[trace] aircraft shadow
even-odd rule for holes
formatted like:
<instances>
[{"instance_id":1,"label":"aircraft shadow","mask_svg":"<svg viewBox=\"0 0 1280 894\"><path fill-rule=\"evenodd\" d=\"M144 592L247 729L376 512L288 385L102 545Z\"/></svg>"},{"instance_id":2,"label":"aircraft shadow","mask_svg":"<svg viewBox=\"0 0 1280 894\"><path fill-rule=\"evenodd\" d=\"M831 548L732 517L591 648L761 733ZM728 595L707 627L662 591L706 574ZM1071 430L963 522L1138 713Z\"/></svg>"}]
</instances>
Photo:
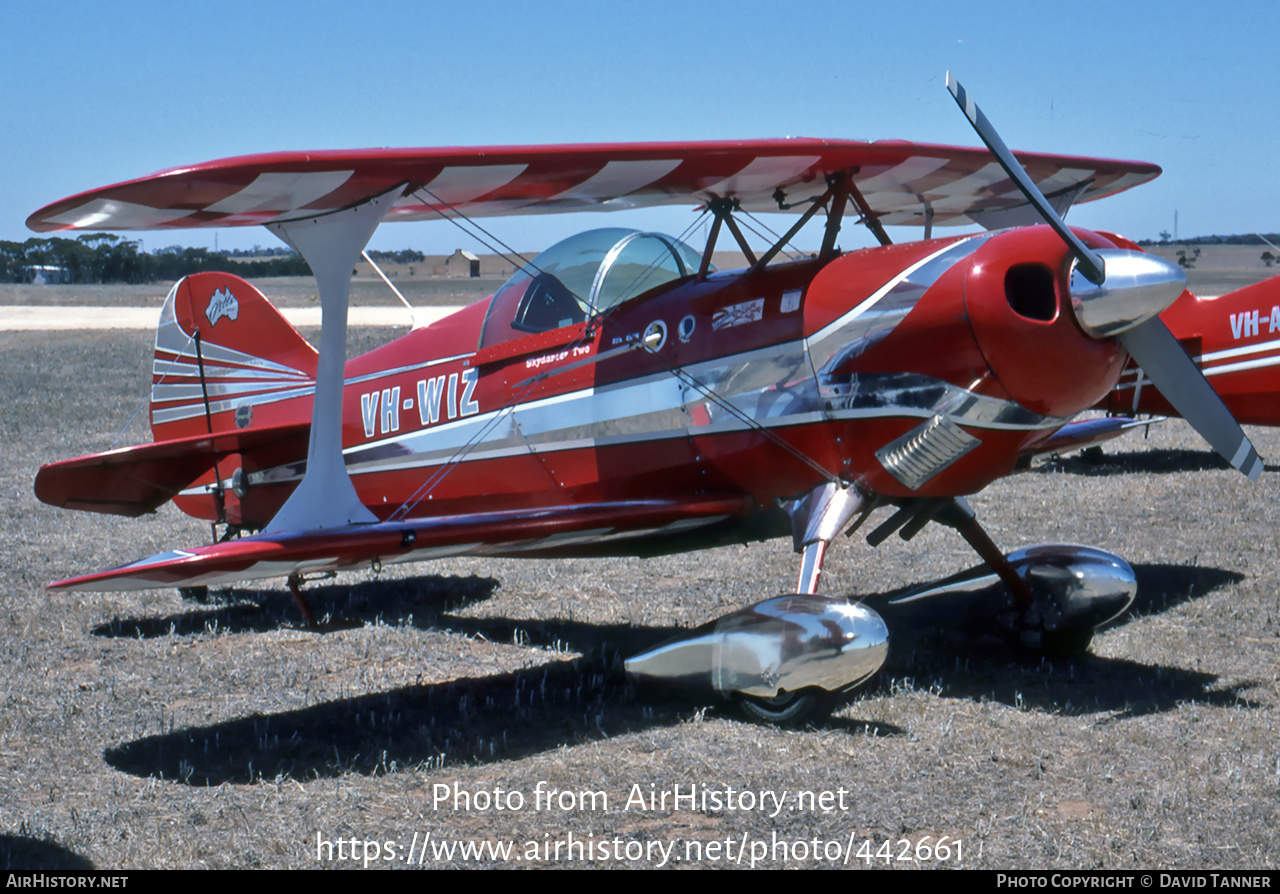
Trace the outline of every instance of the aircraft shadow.
<instances>
[{"instance_id":1,"label":"aircraft shadow","mask_svg":"<svg viewBox=\"0 0 1280 894\"><path fill-rule=\"evenodd\" d=\"M379 623L411 623L420 627L432 627L442 612L455 611L491 598L501 584L494 578L474 576L460 577L425 575L416 578L372 580L348 586L332 585L306 588L303 592L318 619L317 633ZM287 627L302 627L302 619L288 592L280 589L227 588L210 590L208 606L187 610L157 618L116 618L93 627L92 634L103 637L146 638L170 635L189 635L220 632L231 633L266 632Z\"/></svg>"},{"instance_id":2,"label":"aircraft shadow","mask_svg":"<svg viewBox=\"0 0 1280 894\"><path fill-rule=\"evenodd\" d=\"M1252 679L1232 685L1218 685L1218 675L1182 668L1086 654L1070 659L1051 660L1042 656L1033 657L989 641L979 646L923 636L892 653L875 681L881 694L895 694L903 689L925 689L950 698L998 702L1014 708L1070 716L1106 714L1101 724L1173 711L1183 704L1258 709L1266 706L1242 695L1260 682Z\"/></svg>"},{"instance_id":3,"label":"aircraft shadow","mask_svg":"<svg viewBox=\"0 0 1280 894\"><path fill-rule=\"evenodd\" d=\"M1159 448L1146 450L1107 452L1102 447L1094 447L1069 455L1048 457L1032 466L1031 472L1041 474L1056 474L1063 473L1094 477L1128 473L1166 474L1231 469L1230 465L1219 455L1210 451ZM1280 465L1264 465L1264 472L1280 472Z\"/></svg>"},{"instance_id":4,"label":"aircraft shadow","mask_svg":"<svg viewBox=\"0 0 1280 894\"><path fill-rule=\"evenodd\" d=\"M712 695L628 684L622 660L681 632L680 627L595 624L563 619L465 617L449 613L489 598L499 585L494 579L429 577L403 581L371 581L351 587L321 587L307 591L314 609L339 615L351 623L402 623L424 628L444 628L463 636L583 655L515 672L395 689L273 714L263 714L136 740L105 751L105 761L121 771L200 785L241 784L280 777L302 780L352 773L376 774L445 764L506 761L576 743L680 723L701 710L730 713L732 705ZM264 631L297 623L296 611L288 595L244 590L221 595L230 605L154 619L113 620L96 628L97 635L131 637L230 631ZM886 737L906 734L892 725L838 716L824 726L856 735Z\"/></svg>"},{"instance_id":5,"label":"aircraft shadow","mask_svg":"<svg viewBox=\"0 0 1280 894\"><path fill-rule=\"evenodd\" d=\"M573 743L625 733L633 729L679 722L678 714L650 718L612 669L579 661L562 661L511 673L399 688L268 715L258 715L141 739L106 750L104 759L117 769L140 776L155 776L199 786L288 778L304 780L354 773L370 775L463 762L507 760Z\"/></svg>"},{"instance_id":6,"label":"aircraft shadow","mask_svg":"<svg viewBox=\"0 0 1280 894\"><path fill-rule=\"evenodd\" d=\"M713 696L633 685L625 680L622 658L678 632L678 628L601 625L567 620L468 618L442 613L442 606L459 607L493 592L486 579L464 578L459 592L450 591L449 579L434 579L436 595L404 614L406 623L441 626L464 635L580 653L583 658L560 660L514 672L393 689L272 714L261 714L134 740L106 750L104 760L120 771L202 786L289 778L301 781L353 773L369 775L463 763L502 762L582 742L679 724L700 710L729 711L731 706ZM1257 707L1241 695L1252 683L1218 687L1216 674L1090 655L1054 662L1018 653L997 640L944 630L900 607L881 606L894 633L889 661L866 693L891 696L922 684L952 697L997 701L1019 709L1074 714L1110 713L1108 722L1172 710L1182 703ZM1244 578L1222 569L1152 564L1135 566L1140 593L1133 612L1158 613ZM822 727L867 736L902 736L905 731L893 725L859 720L856 700L852 711L828 721ZM896 593L869 595L868 602L884 603ZM416 613L425 605L436 610L430 617Z\"/></svg>"},{"instance_id":7,"label":"aircraft shadow","mask_svg":"<svg viewBox=\"0 0 1280 894\"><path fill-rule=\"evenodd\" d=\"M638 688L627 683L619 663L581 659L560 661L515 672L390 690L268 715L261 714L136 740L106 750L104 760L119 771L200 786L242 784L286 778L302 781L350 774L377 775L409 769L431 771L451 764L501 762L595 740L682 723L707 706L710 701L658 689ZM862 735L890 736L904 733L892 725L839 718L830 727Z\"/></svg>"},{"instance_id":8,"label":"aircraft shadow","mask_svg":"<svg viewBox=\"0 0 1280 894\"><path fill-rule=\"evenodd\" d=\"M445 629L469 637L481 636L488 641L545 649L557 653L574 652L620 663L624 657L648 648L683 631L677 626L639 626L628 623L594 624L561 619L521 618L471 618L452 613L489 599L500 585L496 579L473 576L447 577L434 575L410 579L366 581L352 586L324 586L305 591L315 614L322 619L315 628L305 628L289 594L270 590L232 589L214 593L223 605L154 618L116 618L92 628L94 634L102 637L143 638L173 635L223 634L265 632L291 627L319 632L378 624L411 626L422 630Z\"/></svg>"},{"instance_id":9,"label":"aircraft shadow","mask_svg":"<svg viewBox=\"0 0 1280 894\"><path fill-rule=\"evenodd\" d=\"M86 871L95 869L93 863L82 855L65 847L50 839L17 834L0 834L0 870L53 870Z\"/></svg>"},{"instance_id":10,"label":"aircraft shadow","mask_svg":"<svg viewBox=\"0 0 1280 894\"><path fill-rule=\"evenodd\" d=\"M1114 623L1121 626L1136 617L1166 611L1192 600L1201 598L1214 591L1243 581L1246 576L1238 572L1219 568L1161 563L1142 563L1133 565L1138 591L1131 609Z\"/></svg>"},{"instance_id":11,"label":"aircraft shadow","mask_svg":"<svg viewBox=\"0 0 1280 894\"><path fill-rule=\"evenodd\" d=\"M678 634L682 628L588 623L561 619L471 618L444 613L487 597L497 584L487 579L461 578L458 591L451 591L448 579L432 578L431 598L395 603L392 615L384 608L376 612L386 623L393 614L416 626L444 628L463 636L582 654L581 658L559 660L516 672L407 687L266 715L262 714L128 742L104 752L105 761L121 771L200 785L244 783L281 777L303 780L349 773L374 774L460 762L481 763L510 760L580 742L681 723L700 710L730 712L733 705L712 695L629 684L623 669L624 658ZM103 636L159 635L171 631L203 632L205 611L151 621L111 622ZM896 736L905 732L889 724L839 717L828 721L825 727L857 735ZM276 628L293 608L287 595L271 611L261 610L239 621L238 629ZM352 613L354 620L372 620L373 606ZM385 585L375 581L351 589L364 590ZM235 616L219 625L237 626Z\"/></svg>"}]
</instances>

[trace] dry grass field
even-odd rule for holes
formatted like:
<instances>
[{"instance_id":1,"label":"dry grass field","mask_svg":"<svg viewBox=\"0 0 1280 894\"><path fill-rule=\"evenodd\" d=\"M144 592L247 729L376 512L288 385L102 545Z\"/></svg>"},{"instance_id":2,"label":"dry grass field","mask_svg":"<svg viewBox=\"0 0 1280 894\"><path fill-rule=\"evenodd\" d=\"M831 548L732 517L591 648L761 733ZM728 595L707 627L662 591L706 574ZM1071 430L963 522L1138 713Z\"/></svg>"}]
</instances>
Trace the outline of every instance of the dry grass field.
<instances>
[{"instance_id":1,"label":"dry grass field","mask_svg":"<svg viewBox=\"0 0 1280 894\"><path fill-rule=\"evenodd\" d=\"M1147 250L1173 261L1178 261L1177 251L1192 253L1199 247L1201 253L1195 257L1193 266L1186 270L1188 286L1196 295L1219 295L1251 284L1273 275L1280 275L1280 267L1267 268L1261 258L1264 251L1277 254L1265 246L1213 245L1201 246L1188 246L1180 244L1171 244L1167 246L1150 246Z\"/></svg>"},{"instance_id":2,"label":"dry grass field","mask_svg":"<svg viewBox=\"0 0 1280 894\"><path fill-rule=\"evenodd\" d=\"M955 867L1278 868L1280 854L1280 588L1277 583L1280 432L1252 431L1268 466L1258 485L1224 469L1180 421L1108 445L1102 462L1054 458L971 499L995 540L1007 551L1036 542L1085 542L1126 556L1141 584L1135 611L1096 637L1090 655L1074 662L1044 662L888 611L893 637L887 666L865 690L820 727L785 731L743 722L726 704L631 688L620 675L620 658L675 631L793 587L798 563L785 542L650 560L528 561L457 560L340 577L309 588L322 627L303 629L282 584L217 591L209 604L184 603L173 590L128 594L48 594L47 581L207 539L208 529L170 510L137 522L55 510L34 500L31 481L41 462L106 448L147 393L150 333L0 333L0 536L0 866L134 868L373 866L832 866ZM871 548L856 538L832 547L825 588L872 599L975 563L958 535L932 526L914 540ZM671 803L675 786L720 800ZM369 346L388 333L356 330L352 341ZM120 443L147 439L140 418Z\"/></svg>"}]
</instances>

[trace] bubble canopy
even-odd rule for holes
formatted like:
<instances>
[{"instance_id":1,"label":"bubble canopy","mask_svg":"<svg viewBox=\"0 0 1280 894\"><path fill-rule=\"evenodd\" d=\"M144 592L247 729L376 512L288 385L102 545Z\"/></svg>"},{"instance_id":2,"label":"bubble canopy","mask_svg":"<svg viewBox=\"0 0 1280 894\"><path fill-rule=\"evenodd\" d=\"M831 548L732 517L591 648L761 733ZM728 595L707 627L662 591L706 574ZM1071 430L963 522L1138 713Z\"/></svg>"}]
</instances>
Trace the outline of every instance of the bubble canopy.
<instances>
[{"instance_id":1,"label":"bubble canopy","mask_svg":"<svg viewBox=\"0 0 1280 894\"><path fill-rule=\"evenodd\" d=\"M701 256L686 244L670 236L622 228L603 228L576 234L543 251L509 278L492 298L481 346L491 345L529 333L545 331L581 322L665 283L696 274Z\"/></svg>"}]
</instances>

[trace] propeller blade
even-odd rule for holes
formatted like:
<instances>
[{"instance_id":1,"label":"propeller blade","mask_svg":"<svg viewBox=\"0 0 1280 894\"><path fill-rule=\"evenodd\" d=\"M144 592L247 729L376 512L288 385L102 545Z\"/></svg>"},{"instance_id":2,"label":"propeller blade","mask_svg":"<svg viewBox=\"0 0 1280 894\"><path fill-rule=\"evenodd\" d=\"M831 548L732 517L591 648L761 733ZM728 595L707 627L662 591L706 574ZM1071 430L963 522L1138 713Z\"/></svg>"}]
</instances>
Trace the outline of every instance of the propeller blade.
<instances>
[{"instance_id":1,"label":"propeller blade","mask_svg":"<svg viewBox=\"0 0 1280 894\"><path fill-rule=\"evenodd\" d=\"M978 134L1001 166L1043 218L1068 245L1077 258L1078 271L1094 284L1102 284L1105 278L1105 263L1101 255L1088 247L1071 231L1029 177L984 114L949 70L946 75L946 86Z\"/></svg>"},{"instance_id":2,"label":"propeller blade","mask_svg":"<svg viewBox=\"0 0 1280 894\"><path fill-rule=\"evenodd\" d=\"M1162 321L1156 316L1116 335L1118 339L1161 393L1186 421L1223 457L1252 481L1257 481L1263 468L1263 462L1250 441L1217 394Z\"/></svg>"}]
</instances>

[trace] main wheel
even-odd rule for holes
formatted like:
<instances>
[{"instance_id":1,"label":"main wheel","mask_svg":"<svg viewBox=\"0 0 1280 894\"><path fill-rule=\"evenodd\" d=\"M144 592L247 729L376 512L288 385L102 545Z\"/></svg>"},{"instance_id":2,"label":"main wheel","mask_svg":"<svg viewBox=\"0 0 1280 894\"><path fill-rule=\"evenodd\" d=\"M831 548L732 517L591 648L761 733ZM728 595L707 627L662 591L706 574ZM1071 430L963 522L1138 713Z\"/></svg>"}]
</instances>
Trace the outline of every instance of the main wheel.
<instances>
[{"instance_id":1,"label":"main wheel","mask_svg":"<svg viewBox=\"0 0 1280 894\"><path fill-rule=\"evenodd\" d=\"M836 705L836 697L830 693L820 692L782 692L771 698L744 695L739 702L743 711L750 719L767 724L781 726L796 726L806 723L820 722L830 715Z\"/></svg>"}]
</instances>

